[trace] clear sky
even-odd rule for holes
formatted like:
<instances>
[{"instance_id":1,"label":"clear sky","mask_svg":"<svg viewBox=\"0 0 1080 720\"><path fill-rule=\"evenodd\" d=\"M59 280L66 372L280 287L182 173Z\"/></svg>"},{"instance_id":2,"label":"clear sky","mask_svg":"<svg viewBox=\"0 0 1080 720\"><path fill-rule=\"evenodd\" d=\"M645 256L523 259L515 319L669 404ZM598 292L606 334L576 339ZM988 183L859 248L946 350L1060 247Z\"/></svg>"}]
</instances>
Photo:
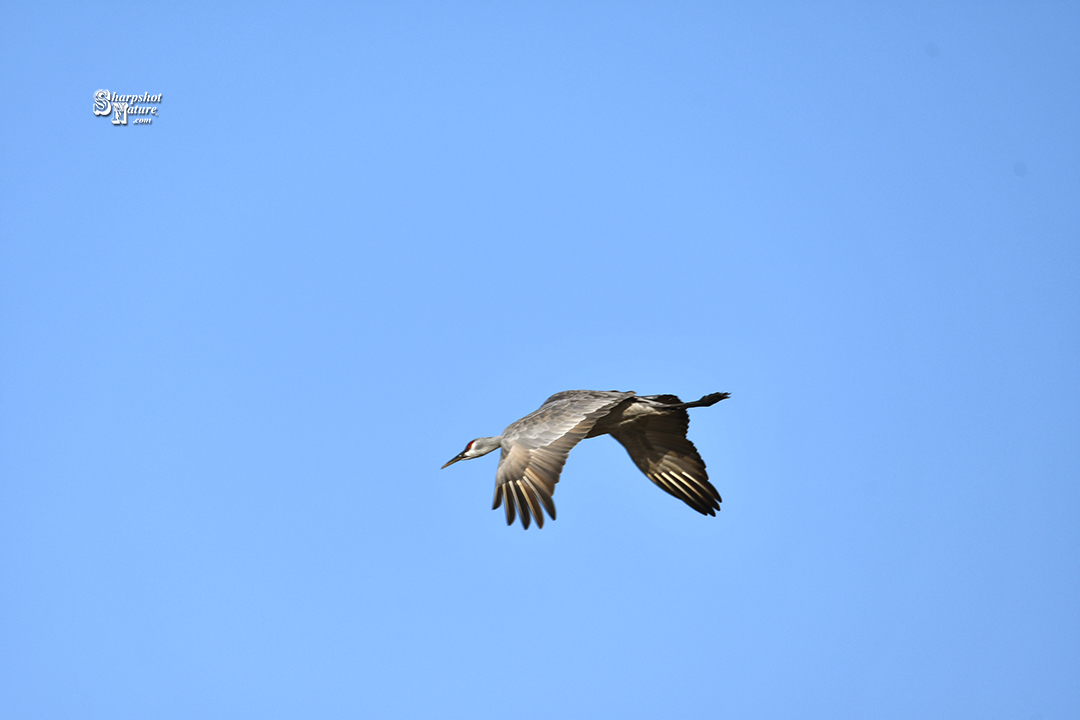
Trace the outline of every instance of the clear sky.
<instances>
[{"instance_id":1,"label":"clear sky","mask_svg":"<svg viewBox=\"0 0 1080 720\"><path fill-rule=\"evenodd\" d=\"M6 3L0 12L0 454L0 717L124 720L207 718L1080 718L1080 10L1075 3L92 3ZM491 435L567 388L700 395L726 390L732 399L692 413L690 431L725 502L717 518L703 517L652 486L610 437L585 441L572 452L555 496L559 520L524 532L490 510L497 455L438 469L476 436ZM93 113L95 91L162 96L156 114L118 126Z\"/></svg>"}]
</instances>

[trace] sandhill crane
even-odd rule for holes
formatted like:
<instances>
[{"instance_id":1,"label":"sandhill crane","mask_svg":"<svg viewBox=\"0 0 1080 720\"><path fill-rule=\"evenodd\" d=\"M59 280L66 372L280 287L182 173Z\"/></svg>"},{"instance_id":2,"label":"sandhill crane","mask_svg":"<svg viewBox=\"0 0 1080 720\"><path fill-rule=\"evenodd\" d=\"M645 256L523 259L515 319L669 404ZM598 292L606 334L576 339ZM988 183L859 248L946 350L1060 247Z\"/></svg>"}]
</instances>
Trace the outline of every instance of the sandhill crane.
<instances>
[{"instance_id":1,"label":"sandhill crane","mask_svg":"<svg viewBox=\"0 0 1080 720\"><path fill-rule=\"evenodd\" d=\"M714 393L685 404L675 395L636 396L634 392L576 390L557 393L546 400L538 410L510 424L500 436L478 438L469 442L464 451L445 464L443 468L459 461L480 457L500 448L502 452L497 470L493 510L504 504L507 524L512 525L517 513L525 530L530 526L530 515L542 529L544 522L543 507L553 521L556 516L552 495L569 451L582 439L609 434L621 443L637 466L652 482L700 513L712 516L720 509L721 496L708 480L704 463L691 441L686 438L689 420L686 408L710 406L728 397L730 393Z\"/></svg>"}]
</instances>

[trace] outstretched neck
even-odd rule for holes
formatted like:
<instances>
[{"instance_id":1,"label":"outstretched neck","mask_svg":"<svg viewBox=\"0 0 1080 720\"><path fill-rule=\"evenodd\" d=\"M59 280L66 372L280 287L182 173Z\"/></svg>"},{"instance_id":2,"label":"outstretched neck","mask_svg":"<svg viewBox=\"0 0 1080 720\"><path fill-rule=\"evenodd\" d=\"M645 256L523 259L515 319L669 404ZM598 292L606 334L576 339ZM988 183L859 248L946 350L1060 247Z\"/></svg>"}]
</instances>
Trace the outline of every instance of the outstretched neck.
<instances>
[{"instance_id":1,"label":"outstretched neck","mask_svg":"<svg viewBox=\"0 0 1080 720\"><path fill-rule=\"evenodd\" d=\"M479 457L487 454L501 447L501 435L494 437L487 437L477 438L470 447L468 453L470 457Z\"/></svg>"}]
</instances>

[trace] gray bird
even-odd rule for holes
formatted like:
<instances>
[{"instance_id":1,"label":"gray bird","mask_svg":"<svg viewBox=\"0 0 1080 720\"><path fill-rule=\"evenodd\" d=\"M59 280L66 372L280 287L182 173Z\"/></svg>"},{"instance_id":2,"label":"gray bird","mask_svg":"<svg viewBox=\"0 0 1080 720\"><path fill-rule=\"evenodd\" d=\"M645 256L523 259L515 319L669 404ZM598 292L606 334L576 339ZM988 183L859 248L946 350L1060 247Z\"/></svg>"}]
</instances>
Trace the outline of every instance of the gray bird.
<instances>
[{"instance_id":1,"label":"gray bird","mask_svg":"<svg viewBox=\"0 0 1080 720\"><path fill-rule=\"evenodd\" d=\"M715 516L722 498L708 479L703 461L691 441L686 438L689 421L687 408L710 406L728 397L730 393L713 393L694 402L684 403L674 395L636 396L634 392L574 390L557 393L546 400L538 410L510 424L500 436L478 438L469 442L464 451L445 464L443 468L461 460L477 458L500 448L502 452L497 470L493 510L504 503L507 525L513 524L516 513L527 530L531 516L542 529L544 522L542 507L554 521L556 516L552 495L569 452L582 439L609 434L621 443L637 466L652 482L700 513Z\"/></svg>"}]
</instances>

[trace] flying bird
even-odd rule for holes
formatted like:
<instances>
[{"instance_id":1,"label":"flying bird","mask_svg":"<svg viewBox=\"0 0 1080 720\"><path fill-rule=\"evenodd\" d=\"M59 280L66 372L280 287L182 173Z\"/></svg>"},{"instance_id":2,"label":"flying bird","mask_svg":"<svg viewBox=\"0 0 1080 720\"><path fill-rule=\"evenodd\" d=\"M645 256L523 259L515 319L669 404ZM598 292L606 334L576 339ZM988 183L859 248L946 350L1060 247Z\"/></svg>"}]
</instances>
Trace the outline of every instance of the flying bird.
<instances>
[{"instance_id":1,"label":"flying bird","mask_svg":"<svg viewBox=\"0 0 1080 720\"><path fill-rule=\"evenodd\" d=\"M474 459L501 448L492 510L504 505L507 524L512 525L517 515L526 530L532 517L542 529L544 522L543 509L554 520L556 516L552 495L569 452L582 439L609 434L621 443L639 469L655 484L700 513L712 516L720 509L721 496L707 478L704 462L686 435L689 423L688 408L710 406L729 397L730 393L711 393L694 402L685 403L673 395L638 396L633 392L576 390L557 393L546 400L538 410L510 424L500 436L477 438L469 442L463 451L445 464L443 469L461 460Z\"/></svg>"}]
</instances>

